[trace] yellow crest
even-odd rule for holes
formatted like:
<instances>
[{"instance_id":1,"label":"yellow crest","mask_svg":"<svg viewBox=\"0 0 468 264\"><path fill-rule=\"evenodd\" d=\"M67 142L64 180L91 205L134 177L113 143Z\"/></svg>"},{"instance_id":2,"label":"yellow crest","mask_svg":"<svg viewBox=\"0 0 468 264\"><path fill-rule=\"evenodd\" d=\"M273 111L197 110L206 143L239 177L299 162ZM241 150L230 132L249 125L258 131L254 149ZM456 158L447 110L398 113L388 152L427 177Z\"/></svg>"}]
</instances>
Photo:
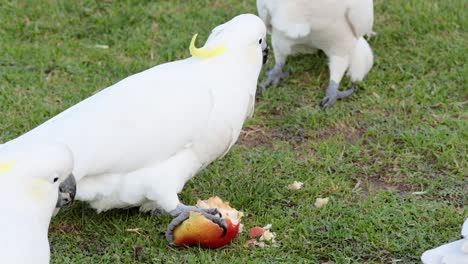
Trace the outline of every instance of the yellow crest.
<instances>
[{"instance_id":1,"label":"yellow crest","mask_svg":"<svg viewBox=\"0 0 468 264\"><path fill-rule=\"evenodd\" d=\"M226 52L227 49L225 45L222 45L218 47L212 49L200 48L196 48L195 46L195 42L198 34L195 34L192 39L189 47L190 53L193 57L205 59L212 58L217 56L225 52Z\"/></svg>"},{"instance_id":2,"label":"yellow crest","mask_svg":"<svg viewBox=\"0 0 468 264\"><path fill-rule=\"evenodd\" d=\"M16 162L7 162L1 163L0 161L0 174L3 173L7 172L8 171L14 166Z\"/></svg>"}]
</instances>

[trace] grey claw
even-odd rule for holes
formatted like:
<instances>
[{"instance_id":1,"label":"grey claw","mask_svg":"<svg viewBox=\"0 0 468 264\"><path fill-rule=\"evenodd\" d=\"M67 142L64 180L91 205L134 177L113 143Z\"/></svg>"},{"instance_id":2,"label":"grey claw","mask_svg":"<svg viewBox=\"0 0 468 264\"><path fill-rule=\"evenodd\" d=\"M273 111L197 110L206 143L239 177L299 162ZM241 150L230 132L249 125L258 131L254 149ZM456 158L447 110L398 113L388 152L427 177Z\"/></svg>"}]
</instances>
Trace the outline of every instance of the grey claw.
<instances>
[{"instance_id":1,"label":"grey claw","mask_svg":"<svg viewBox=\"0 0 468 264\"><path fill-rule=\"evenodd\" d=\"M177 226L178 226L190 217L190 211L186 211L184 212L183 212L173 219L166 229L165 237L168 243L172 246L174 246L173 240L174 242L173 232Z\"/></svg>"},{"instance_id":2,"label":"grey claw","mask_svg":"<svg viewBox=\"0 0 468 264\"><path fill-rule=\"evenodd\" d=\"M218 209L216 208L211 208L207 209L202 209L202 212L204 212L211 215L220 217L221 218L222 216Z\"/></svg>"},{"instance_id":3,"label":"grey claw","mask_svg":"<svg viewBox=\"0 0 468 264\"><path fill-rule=\"evenodd\" d=\"M272 71L267 72L268 79L267 80L265 83L265 87L271 84L273 87L277 87L280 82L285 79L289 76L289 71L284 72L275 70L270 70Z\"/></svg>"},{"instance_id":4,"label":"grey claw","mask_svg":"<svg viewBox=\"0 0 468 264\"><path fill-rule=\"evenodd\" d=\"M337 95L338 100L339 99L342 99L347 97L351 95L355 90L355 86L354 84L350 87L351 88L345 91L339 91Z\"/></svg>"},{"instance_id":5,"label":"grey claw","mask_svg":"<svg viewBox=\"0 0 468 264\"><path fill-rule=\"evenodd\" d=\"M290 75L290 71L283 72L282 70L282 66L280 65L275 65L274 69L268 70L266 72L267 80L261 84L258 93L259 94L261 95L265 89L269 86L277 87L279 83Z\"/></svg>"},{"instance_id":6,"label":"grey claw","mask_svg":"<svg viewBox=\"0 0 468 264\"><path fill-rule=\"evenodd\" d=\"M336 103L336 97L328 96L327 96L321 100L320 105L324 111L331 107Z\"/></svg>"},{"instance_id":7,"label":"grey claw","mask_svg":"<svg viewBox=\"0 0 468 264\"><path fill-rule=\"evenodd\" d=\"M273 79L272 81L272 85L273 87L277 87L282 80L286 79L290 75L290 71L284 71L286 72L281 72L279 75L279 77Z\"/></svg>"},{"instance_id":8,"label":"grey claw","mask_svg":"<svg viewBox=\"0 0 468 264\"><path fill-rule=\"evenodd\" d=\"M328 88L327 91L326 96L320 101L320 105L324 111L325 110L326 110L334 105L338 99L342 99L347 97L351 95L355 90L355 84L353 84L350 89L343 91L338 91L336 88L338 87Z\"/></svg>"},{"instance_id":9,"label":"grey claw","mask_svg":"<svg viewBox=\"0 0 468 264\"><path fill-rule=\"evenodd\" d=\"M273 86L271 87L277 87L280 81L280 79L275 79L273 80L271 85Z\"/></svg>"},{"instance_id":10,"label":"grey claw","mask_svg":"<svg viewBox=\"0 0 468 264\"><path fill-rule=\"evenodd\" d=\"M183 211L174 218L168 226L166 230L165 237L168 243L172 246L174 246L173 239L174 241L173 232L176 227L181 224L190 217L190 212L192 211L201 213L204 217L210 220L221 227L223 231L222 237L226 234L227 230L227 226L220 212L215 208L204 209L200 209L196 207L190 206L188 210Z\"/></svg>"}]
</instances>

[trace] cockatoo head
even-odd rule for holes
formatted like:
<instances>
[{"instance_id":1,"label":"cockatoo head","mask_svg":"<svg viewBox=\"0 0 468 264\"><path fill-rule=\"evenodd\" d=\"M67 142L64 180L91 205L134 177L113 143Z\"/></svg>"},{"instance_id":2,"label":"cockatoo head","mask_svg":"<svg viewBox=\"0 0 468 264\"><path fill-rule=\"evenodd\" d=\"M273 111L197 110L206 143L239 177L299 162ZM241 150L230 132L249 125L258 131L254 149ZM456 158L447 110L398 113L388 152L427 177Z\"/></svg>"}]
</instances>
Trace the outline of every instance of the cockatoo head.
<instances>
[{"instance_id":1,"label":"cockatoo head","mask_svg":"<svg viewBox=\"0 0 468 264\"><path fill-rule=\"evenodd\" d=\"M11 156L0 159L0 190L2 198L10 197L10 203L19 210L23 211L40 212L44 218L49 219L56 207L63 197L59 190L64 189L74 191L74 178L72 174L73 164L73 157L71 152L67 146L55 145L42 145L26 148L19 152L11 153ZM71 193L69 202L71 203L75 193Z\"/></svg>"},{"instance_id":2,"label":"cockatoo head","mask_svg":"<svg viewBox=\"0 0 468 264\"><path fill-rule=\"evenodd\" d=\"M258 17L252 14L243 14L235 17L229 21L214 28L211 33L203 48L195 48L195 41L197 34L193 37L190 49L192 56L200 58L212 58L227 53L247 59L248 62L253 63L260 63L260 65L266 63L268 55L268 47L266 39L266 27L263 21Z\"/></svg>"}]
</instances>

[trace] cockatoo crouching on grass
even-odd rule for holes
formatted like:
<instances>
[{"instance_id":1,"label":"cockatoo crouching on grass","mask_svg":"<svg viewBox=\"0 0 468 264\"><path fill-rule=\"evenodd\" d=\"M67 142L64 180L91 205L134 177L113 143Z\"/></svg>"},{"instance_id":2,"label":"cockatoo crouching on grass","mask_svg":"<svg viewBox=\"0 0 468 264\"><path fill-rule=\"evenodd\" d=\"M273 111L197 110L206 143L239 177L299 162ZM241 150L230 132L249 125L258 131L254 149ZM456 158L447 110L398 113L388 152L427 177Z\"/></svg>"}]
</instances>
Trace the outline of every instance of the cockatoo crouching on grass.
<instances>
[{"instance_id":1,"label":"cockatoo crouching on grass","mask_svg":"<svg viewBox=\"0 0 468 264\"><path fill-rule=\"evenodd\" d=\"M468 219L465 219L462 229L461 233L462 239L452 242L424 252L421 259L424 264L468 264Z\"/></svg>"},{"instance_id":2,"label":"cockatoo crouching on grass","mask_svg":"<svg viewBox=\"0 0 468 264\"><path fill-rule=\"evenodd\" d=\"M182 204L177 197L187 181L210 163L226 154L236 141L245 120L253 114L257 82L267 49L265 24L256 15L244 14L214 28L203 48L195 48L195 35L189 48L193 57L163 64L131 76L109 87L76 105L22 136L5 144L1 151L8 151L22 145L38 142L60 141L71 147L75 160L74 174L77 181L77 199L87 202L99 212L115 208L139 207L143 211L153 211L161 209L175 217L168 228L166 238L172 243L172 230L188 217L190 211L198 211L225 229L225 224L216 210L203 210Z\"/></svg>"},{"instance_id":3,"label":"cockatoo crouching on grass","mask_svg":"<svg viewBox=\"0 0 468 264\"><path fill-rule=\"evenodd\" d=\"M23 264L49 264L50 252L48 238L48 228L54 209L63 197L59 194L59 187L65 180L70 178L73 167L73 160L71 152L68 148L62 145L37 145L13 152L8 155L0 155L0 263Z\"/></svg>"},{"instance_id":4,"label":"cockatoo crouching on grass","mask_svg":"<svg viewBox=\"0 0 468 264\"><path fill-rule=\"evenodd\" d=\"M355 83L362 81L373 65L373 56L371 48L363 36L372 34L373 18L373 0L367 0L290 0L286 1L278 0L257 0L257 6L259 15L263 20L272 36L272 42L275 58L275 65L273 69L267 72L267 80L259 87L259 94L269 85L275 86L289 74L282 71L288 55L303 53L314 53L318 50L322 50L327 55L329 62L330 82L325 96L321 101L322 108L326 109L334 105L337 99L345 98L353 93L355 89ZM340 82L346 71L349 76L353 85L350 89L343 91L338 90Z\"/></svg>"}]
</instances>

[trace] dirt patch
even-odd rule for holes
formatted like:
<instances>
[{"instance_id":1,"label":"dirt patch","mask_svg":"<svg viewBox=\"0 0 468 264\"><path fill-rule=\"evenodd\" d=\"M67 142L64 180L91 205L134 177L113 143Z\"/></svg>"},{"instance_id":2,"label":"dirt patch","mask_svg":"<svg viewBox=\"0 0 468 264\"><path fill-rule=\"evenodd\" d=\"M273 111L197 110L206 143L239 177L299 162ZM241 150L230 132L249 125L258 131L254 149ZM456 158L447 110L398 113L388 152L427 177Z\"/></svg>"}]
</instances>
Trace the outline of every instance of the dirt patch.
<instances>
[{"instance_id":1,"label":"dirt patch","mask_svg":"<svg viewBox=\"0 0 468 264\"><path fill-rule=\"evenodd\" d=\"M254 126L246 128L242 130L239 139L239 144L251 147L263 146L268 148L272 148L272 142L277 140L289 142L294 148L296 148L309 140L322 140L320 141L339 136L343 136L347 142L352 143L363 136L366 131L366 128L357 128L351 127L345 124L339 124L330 126L311 135L304 128L296 126L290 127L271 128L271 129L260 126Z\"/></svg>"},{"instance_id":2,"label":"dirt patch","mask_svg":"<svg viewBox=\"0 0 468 264\"><path fill-rule=\"evenodd\" d=\"M270 148L272 147L272 143L271 143L273 139L270 131L260 126L255 126L253 127L249 127L242 130L239 137L238 143L242 145L244 145L248 147L256 147L261 146L265 147Z\"/></svg>"},{"instance_id":3,"label":"dirt patch","mask_svg":"<svg viewBox=\"0 0 468 264\"><path fill-rule=\"evenodd\" d=\"M132 259L135 261L146 262L146 259L144 255L144 247L142 246L136 246L132 249L134 249L134 253Z\"/></svg>"},{"instance_id":4,"label":"dirt patch","mask_svg":"<svg viewBox=\"0 0 468 264\"><path fill-rule=\"evenodd\" d=\"M392 182L385 178L375 177L368 177L364 179L364 183L365 183L363 187L365 193L369 194L370 193L383 190L390 191L395 191L400 194L406 194L411 193L415 191L411 185L399 182Z\"/></svg>"},{"instance_id":5,"label":"dirt patch","mask_svg":"<svg viewBox=\"0 0 468 264\"><path fill-rule=\"evenodd\" d=\"M405 194L420 191L420 186L415 186L400 180L407 178L401 171L399 167L400 165L395 154L376 149L368 148L363 144L363 148L358 157L356 157L352 162L362 170L355 174L356 185L353 189L357 190L358 189L367 195L373 193L383 190L393 190L400 194Z\"/></svg>"},{"instance_id":6,"label":"dirt patch","mask_svg":"<svg viewBox=\"0 0 468 264\"><path fill-rule=\"evenodd\" d=\"M271 134L272 134L275 139L278 139L283 141L287 141L291 143L296 146L300 145L304 142L312 138L310 136L303 128L299 127L292 127L290 128L280 128L272 130Z\"/></svg>"},{"instance_id":7,"label":"dirt patch","mask_svg":"<svg viewBox=\"0 0 468 264\"><path fill-rule=\"evenodd\" d=\"M277 140L290 142L289 143L296 147L311 138L305 131L303 128L284 128L266 129L262 127L256 126L258 127L251 127L247 128L242 131L239 138L239 144L241 144L250 147L256 147L261 146L269 148L272 148L272 142Z\"/></svg>"},{"instance_id":8,"label":"dirt patch","mask_svg":"<svg viewBox=\"0 0 468 264\"><path fill-rule=\"evenodd\" d=\"M51 226L51 231L52 233L65 234L77 235L81 234L81 227L73 224L61 223L59 223L59 224L52 227Z\"/></svg>"},{"instance_id":9,"label":"dirt patch","mask_svg":"<svg viewBox=\"0 0 468 264\"><path fill-rule=\"evenodd\" d=\"M390 181L384 177L365 177L362 179L358 179L355 189L360 189L360 193L367 195L381 191L394 191L401 195L412 195L422 197L427 200L444 201L458 208L464 208L467 202L468 198L465 191L468 185L468 184L461 184L428 192L421 191L421 186L400 182Z\"/></svg>"},{"instance_id":10,"label":"dirt patch","mask_svg":"<svg viewBox=\"0 0 468 264\"><path fill-rule=\"evenodd\" d=\"M340 123L342 124L338 124L330 126L324 129L319 131L314 135L314 139L317 140L324 140L335 137L341 135L345 137L347 141L347 142L352 143L363 136L366 131L366 129L361 127L360 128L356 128L346 125L348 124Z\"/></svg>"},{"instance_id":11,"label":"dirt patch","mask_svg":"<svg viewBox=\"0 0 468 264\"><path fill-rule=\"evenodd\" d=\"M402 157L395 154L389 154L388 152L370 149L363 149L362 154L352 161L355 165L362 168L359 173L354 174L355 183L354 192L366 195L381 191L394 191L402 195L412 195L422 197L427 200L444 201L449 203L457 207L462 207L466 204L468 197L466 191L468 184L452 176L458 172L445 171L430 165L435 161L429 154L424 155L424 161L413 163L401 162ZM424 183L413 183L409 182L409 175L414 172L424 175L415 177L425 177ZM435 188L431 187L431 179L445 179L443 186L439 186ZM401 168L406 168L402 172Z\"/></svg>"},{"instance_id":12,"label":"dirt patch","mask_svg":"<svg viewBox=\"0 0 468 264\"><path fill-rule=\"evenodd\" d=\"M93 253L101 254L105 252L106 250L106 246L101 242L97 240L96 235L92 234L88 234L85 239L85 240L80 243L79 247L83 253L88 253L95 254Z\"/></svg>"}]
</instances>

